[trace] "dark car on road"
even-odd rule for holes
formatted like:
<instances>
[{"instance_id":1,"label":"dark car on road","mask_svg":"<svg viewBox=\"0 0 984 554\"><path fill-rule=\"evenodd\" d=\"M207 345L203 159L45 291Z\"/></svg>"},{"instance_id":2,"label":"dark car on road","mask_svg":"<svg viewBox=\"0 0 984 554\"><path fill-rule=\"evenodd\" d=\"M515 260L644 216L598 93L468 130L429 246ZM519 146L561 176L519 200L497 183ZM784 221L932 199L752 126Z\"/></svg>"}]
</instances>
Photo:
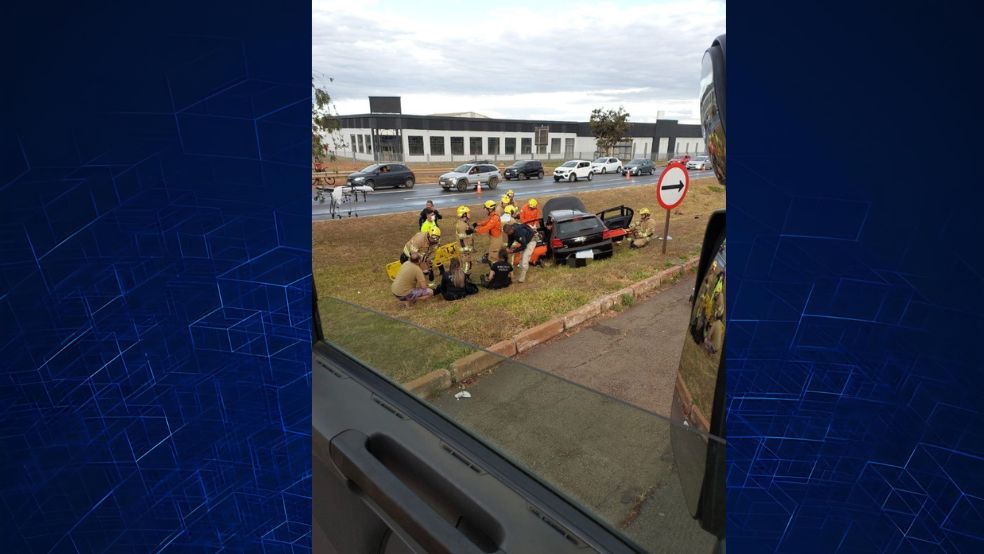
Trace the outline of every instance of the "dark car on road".
<instances>
[{"instance_id":1,"label":"dark car on road","mask_svg":"<svg viewBox=\"0 0 984 554\"><path fill-rule=\"evenodd\" d=\"M504 170L503 176L506 180L517 179L528 179L533 178L542 179L544 175L544 170L542 164L539 160L519 160Z\"/></svg>"},{"instance_id":2,"label":"dark car on road","mask_svg":"<svg viewBox=\"0 0 984 554\"><path fill-rule=\"evenodd\" d=\"M415 183L415 175L407 166L397 163L382 163L368 166L357 172L349 175L347 179L347 185L356 186L367 185L374 188L383 187L404 187L411 190Z\"/></svg>"},{"instance_id":3,"label":"dark car on road","mask_svg":"<svg viewBox=\"0 0 984 554\"><path fill-rule=\"evenodd\" d=\"M608 209L596 214L587 212L581 200L572 196L552 198L545 203L544 216L545 241L548 246L550 256L556 263L569 263L569 260L586 259L597 259L609 257L614 253L614 242L621 240L633 216L633 209L623 206Z\"/></svg>"},{"instance_id":4,"label":"dark car on road","mask_svg":"<svg viewBox=\"0 0 984 554\"><path fill-rule=\"evenodd\" d=\"M625 163L620 174L624 175L627 173L630 175L653 175L655 172L655 166L651 160L647 159L634 159L626 163Z\"/></svg>"}]
</instances>

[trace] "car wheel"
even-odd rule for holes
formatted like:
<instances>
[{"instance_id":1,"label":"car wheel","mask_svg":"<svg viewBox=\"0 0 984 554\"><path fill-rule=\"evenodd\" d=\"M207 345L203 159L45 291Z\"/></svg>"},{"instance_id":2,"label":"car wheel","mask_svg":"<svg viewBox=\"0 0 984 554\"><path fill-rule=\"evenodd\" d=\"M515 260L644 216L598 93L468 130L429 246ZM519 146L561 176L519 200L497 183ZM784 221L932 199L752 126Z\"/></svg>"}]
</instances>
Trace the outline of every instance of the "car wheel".
<instances>
[{"instance_id":1,"label":"car wheel","mask_svg":"<svg viewBox=\"0 0 984 554\"><path fill-rule=\"evenodd\" d=\"M601 174L606 174L607 172L607 168L605 167L603 167L601 171Z\"/></svg>"},{"instance_id":2,"label":"car wheel","mask_svg":"<svg viewBox=\"0 0 984 554\"><path fill-rule=\"evenodd\" d=\"M617 173L621 174L623 173L623 169L622 167L618 167L616 170Z\"/></svg>"},{"instance_id":3,"label":"car wheel","mask_svg":"<svg viewBox=\"0 0 984 554\"><path fill-rule=\"evenodd\" d=\"M571 172L569 176L569 181L571 182L575 182L578 180L577 177L576 173L572 172Z\"/></svg>"},{"instance_id":4,"label":"car wheel","mask_svg":"<svg viewBox=\"0 0 984 554\"><path fill-rule=\"evenodd\" d=\"M498 181L499 180L495 177L491 177L488 182L488 187L493 190L497 187Z\"/></svg>"},{"instance_id":5,"label":"car wheel","mask_svg":"<svg viewBox=\"0 0 984 554\"><path fill-rule=\"evenodd\" d=\"M408 189L412 189L414 187L415 183L415 182L414 178L407 178L404 183L404 187Z\"/></svg>"},{"instance_id":6,"label":"car wheel","mask_svg":"<svg viewBox=\"0 0 984 554\"><path fill-rule=\"evenodd\" d=\"M538 175L537 179L543 179L544 175L544 174L542 170L540 170L537 175Z\"/></svg>"},{"instance_id":7,"label":"car wheel","mask_svg":"<svg viewBox=\"0 0 984 554\"><path fill-rule=\"evenodd\" d=\"M375 188L375 185L373 180L366 180L363 184L372 188Z\"/></svg>"},{"instance_id":8,"label":"car wheel","mask_svg":"<svg viewBox=\"0 0 984 554\"><path fill-rule=\"evenodd\" d=\"M589 172L587 177L588 181L594 180L593 179L593 172Z\"/></svg>"},{"instance_id":9,"label":"car wheel","mask_svg":"<svg viewBox=\"0 0 984 554\"><path fill-rule=\"evenodd\" d=\"M463 179L461 179L456 183L456 187L459 192L463 192L467 190L468 184L467 180Z\"/></svg>"}]
</instances>

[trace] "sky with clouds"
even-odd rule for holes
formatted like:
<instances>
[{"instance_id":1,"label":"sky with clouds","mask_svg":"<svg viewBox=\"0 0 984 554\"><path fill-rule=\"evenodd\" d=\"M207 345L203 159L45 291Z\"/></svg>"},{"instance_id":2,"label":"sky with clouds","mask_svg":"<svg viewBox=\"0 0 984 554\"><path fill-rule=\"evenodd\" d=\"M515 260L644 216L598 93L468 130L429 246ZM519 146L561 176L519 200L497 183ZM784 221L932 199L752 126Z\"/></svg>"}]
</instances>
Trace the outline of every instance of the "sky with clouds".
<instances>
[{"instance_id":1,"label":"sky with clouds","mask_svg":"<svg viewBox=\"0 0 984 554\"><path fill-rule=\"evenodd\" d=\"M587 121L593 108L624 106L635 122L653 122L661 111L664 119L697 122L697 90L701 57L714 38L725 32L725 2L721 0L582 2L501 0L497 2L313 0L313 72L315 81L328 89L340 114L368 113L368 96L401 96L404 114L474 111L491 117Z\"/></svg>"}]
</instances>

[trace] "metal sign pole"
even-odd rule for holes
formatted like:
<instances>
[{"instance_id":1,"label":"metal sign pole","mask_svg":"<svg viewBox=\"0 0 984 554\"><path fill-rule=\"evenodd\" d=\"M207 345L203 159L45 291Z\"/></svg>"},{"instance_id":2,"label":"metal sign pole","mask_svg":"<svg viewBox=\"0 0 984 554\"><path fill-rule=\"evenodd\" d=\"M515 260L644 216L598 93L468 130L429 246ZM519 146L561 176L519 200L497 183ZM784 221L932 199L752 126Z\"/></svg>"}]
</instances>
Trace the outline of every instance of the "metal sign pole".
<instances>
[{"instance_id":1,"label":"metal sign pole","mask_svg":"<svg viewBox=\"0 0 984 554\"><path fill-rule=\"evenodd\" d=\"M667 209L666 214L664 228L662 248L662 254L666 254L667 243L669 239L668 231L669 227L670 219L670 214L671 210Z\"/></svg>"}]
</instances>

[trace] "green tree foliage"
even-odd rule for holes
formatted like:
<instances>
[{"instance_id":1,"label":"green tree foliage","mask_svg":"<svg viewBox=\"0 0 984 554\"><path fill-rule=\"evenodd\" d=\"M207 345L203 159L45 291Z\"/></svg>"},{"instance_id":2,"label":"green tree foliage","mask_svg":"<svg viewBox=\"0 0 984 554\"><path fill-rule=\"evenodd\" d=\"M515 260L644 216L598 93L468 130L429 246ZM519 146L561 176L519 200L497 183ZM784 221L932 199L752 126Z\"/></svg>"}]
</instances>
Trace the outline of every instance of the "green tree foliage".
<instances>
[{"instance_id":1,"label":"green tree foliage","mask_svg":"<svg viewBox=\"0 0 984 554\"><path fill-rule=\"evenodd\" d=\"M628 118L630 114L620 106L618 110L598 108L593 110L589 122L592 133L596 139L599 150L603 150L610 156L614 148L628 134L629 126Z\"/></svg>"},{"instance_id":2,"label":"green tree foliage","mask_svg":"<svg viewBox=\"0 0 984 554\"><path fill-rule=\"evenodd\" d=\"M345 145L339 133L340 123L330 95L324 87L318 85L312 76L312 158L314 162L335 161L335 150ZM328 82L333 82L333 78L328 78Z\"/></svg>"}]
</instances>

